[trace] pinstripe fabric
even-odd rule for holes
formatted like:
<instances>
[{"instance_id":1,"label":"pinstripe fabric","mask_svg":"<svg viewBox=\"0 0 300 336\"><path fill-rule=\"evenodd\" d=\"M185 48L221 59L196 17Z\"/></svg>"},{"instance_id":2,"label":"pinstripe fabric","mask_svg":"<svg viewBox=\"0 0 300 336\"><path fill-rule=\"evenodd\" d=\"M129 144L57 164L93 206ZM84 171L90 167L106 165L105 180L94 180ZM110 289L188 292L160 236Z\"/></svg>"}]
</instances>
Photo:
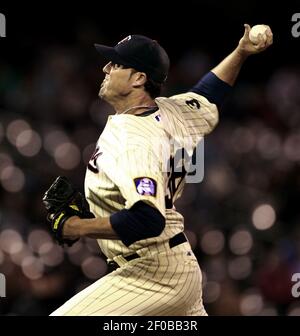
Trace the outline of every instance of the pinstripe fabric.
<instances>
[{"instance_id":1,"label":"pinstripe fabric","mask_svg":"<svg viewBox=\"0 0 300 336\"><path fill-rule=\"evenodd\" d=\"M99 246L108 259L117 261L121 266L118 270L102 278L72 298L56 311L52 315L206 315L202 304L201 273L199 266L188 242L170 248L168 242L170 238L184 230L184 218L173 208L166 208L165 197L170 195L168 188L168 174L165 170L165 158L175 154L170 142L175 139L179 145L186 148L188 143L191 152L202 137L213 129L219 120L216 106L195 93L190 92L168 98L157 98L158 111L146 117L139 117L132 115L118 115L110 116L106 126L97 143L97 151L90 162L92 169L87 169L85 181L85 193L93 214L103 217L125 208L129 208L138 201L142 200L157 208L166 219L165 228L159 236L138 241L127 247L119 240L98 240ZM133 179L145 176L156 181L157 187L156 196L138 193ZM137 253L142 257L123 264L120 257ZM181 194L185 184L183 179L173 196L173 203Z\"/></svg>"},{"instance_id":2,"label":"pinstripe fabric","mask_svg":"<svg viewBox=\"0 0 300 336\"><path fill-rule=\"evenodd\" d=\"M198 316L206 314L201 301L201 273L197 261L193 254L187 255L189 248L189 244L185 243L185 249L178 246L169 251L159 253L150 257L143 257L138 260L134 260L110 274L102 278L72 298L51 315L86 316L125 316L141 315L148 316Z\"/></svg>"}]
</instances>

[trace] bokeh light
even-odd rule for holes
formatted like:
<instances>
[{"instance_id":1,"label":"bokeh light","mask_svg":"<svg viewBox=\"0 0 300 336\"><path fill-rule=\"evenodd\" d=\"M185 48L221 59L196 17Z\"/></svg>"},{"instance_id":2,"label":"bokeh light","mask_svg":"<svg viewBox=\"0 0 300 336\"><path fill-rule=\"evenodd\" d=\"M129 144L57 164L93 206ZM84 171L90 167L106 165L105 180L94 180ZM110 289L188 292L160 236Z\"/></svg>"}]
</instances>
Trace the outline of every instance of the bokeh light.
<instances>
[{"instance_id":1,"label":"bokeh light","mask_svg":"<svg viewBox=\"0 0 300 336\"><path fill-rule=\"evenodd\" d=\"M99 257L91 256L87 258L82 262L81 267L82 271L87 278L92 279L97 279L104 275L106 275L105 274L107 270L107 265L105 261L101 258Z\"/></svg>"},{"instance_id":2,"label":"bokeh light","mask_svg":"<svg viewBox=\"0 0 300 336\"><path fill-rule=\"evenodd\" d=\"M204 287L203 290L203 302L206 304L212 303L216 301L219 297L221 293L221 287L219 283L214 281L208 281Z\"/></svg>"},{"instance_id":3,"label":"bokeh light","mask_svg":"<svg viewBox=\"0 0 300 336\"><path fill-rule=\"evenodd\" d=\"M227 274L227 265L225 257L221 255L220 256L216 256L212 257L202 265L205 270L208 281L215 281L220 282L222 281L226 278Z\"/></svg>"},{"instance_id":4,"label":"bokeh light","mask_svg":"<svg viewBox=\"0 0 300 336\"><path fill-rule=\"evenodd\" d=\"M276 307L272 306L274 305L269 304L265 304L261 311L260 311L259 315L262 316L278 316L278 313Z\"/></svg>"},{"instance_id":5,"label":"bokeh light","mask_svg":"<svg viewBox=\"0 0 300 336\"><path fill-rule=\"evenodd\" d=\"M24 186L25 182L25 176L22 170L19 168L15 166L8 166L4 168L3 168L1 172L0 177L1 183L4 189L9 192L16 193L20 191L21 191Z\"/></svg>"},{"instance_id":6,"label":"bokeh light","mask_svg":"<svg viewBox=\"0 0 300 336\"><path fill-rule=\"evenodd\" d=\"M30 279L33 280L35 280L41 278L43 275L44 267L42 262L37 258L33 256L27 256L29 257L25 257L22 262L22 270L25 276Z\"/></svg>"},{"instance_id":7,"label":"bokeh light","mask_svg":"<svg viewBox=\"0 0 300 336\"><path fill-rule=\"evenodd\" d=\"M258 139L257 144L257 148L262 158L267 159L274 159L281 155L281 144L279 136L273 132L272 132L268 130L263 133Z\"/></svg>"},{"instance_id":8,"label":"bokeh light","mask_svg":"<svg viewBox=\"0 0 300 336\"><path fill-rule=\"evenodd\" d=\"M214 193L218 198L218 196L223 197L231 192L235 187L236 183L235 176L233 173L231 168L223 163L219 163L219 164L215 166L210 168L210 170L206 173L205 178L206 187L210 193Z\"/></svg>"},{"instance_id":9,"label":"bokeh light","mask_svg":"<svg viewBox=\"0 0 300 336\"><path fill-rule=\"evenodd\" d=\"M254 290L249 290L242 297L240 303L240 310L242 315L247 316L259 315L261 312L263 308L264 304L263 298L262 298L261 294Z\"/></svg>"},{"instance_id":10,"label":"bokeh light","mask_svg":"<svg viewBox=\"0 0 300 336\"><path fill-rule=\"evenodd\" d=\"M287 159L291 161L300 161L300 135L298 134L292 134L288 136L284 143L283 150L284 153Z\"/></svg>"},{"instance_id":11,"label":"bokeh light","mask_svg":"<svg viewBox=\"0 0 300 336\"><path fill-rule=\"evenodd\" d=\"M56 130L49 130L45 132L44 137L44 142L43 142L45 150L51 155L54 155L56 149L59 145L63 143L67 143L69 141L69 137L67 135L64 131L55 129Z\"/></svg>"},{"instance_id":12,"label":"bokeh light","mask_svg":"<svg viewBox=\"0 0 300 336\"><path fill-rule=\"evenodd\" d=\"M231 278L235 280L241 280L246 278L251 275L252 269L252 263L250 258L246 256L242 256L244 257L238 257L233 259L229 261L228 266L228 272Z\"/></svg>"},{"instance_id":13,"label":"bokeh light","mask_svg":"<svg viewBox=\"0 0 300 336\"><path fill-rule=\"evenodd\" d=\"M28 245L24 244L23 243L22 249L16 253L10 256L11 260L15 263L14 264L21 266L24 259L28 257L33 256L33 254Z\"/></svg>"},{"instance_id":14,"label":"bokeh light","mask_svg":"<svg viewBox=\"0 0 300 336\"><path fill-rule=\"evenodd\" d=\"M62 247L58 245L51 242L47 242L40 246L39 251L40 259L43 263L45 265L50 267L54 267L59 265L60 264L64 261L64 251Z\"/></svg>"},{"instance_id":15,"label":"bokeh light","mask_svg":"<svg viewBox=\"0 0 300 336\"><path fill-rule=\"evenodd\" d=\"M224 246L225 240L224 236L222 232L218 230L213 230L206 232L201 239L200 246L201 244L201 248L206 254L213 255L217 254L222 251L222 250Z\"/></svg>"},{"instance_id":16,"label":"bokeh light","mask_svg":"<svg viewBox=\"0 0 300 336\"><path fill-rule=\"evenodd\" d=\"M28 245L34 253L41 253L45 247L44 245L50 243L52 243L52 239L50 235L47 231L39 229L35 229L37 230L32 230L28 236L27 242L28 240Z\"/></svg>"},{"instance_id":17,"label":"bokeh light","mask_svg":"<svg viewBox=\"0 0 300 336\"><path fill-rule=\"evenodd\" d=\"M2 171L2 170L7 167L9 166L13 166L13 162L11 157L6 153L1 153L0 151L0 175Z\"/></svg>"},{"instance_id":18,"label":"bokeh light","mask_svg":"<svg viewBox=\"0 0 300 336\"><path fill-rule=\"evenodd\" d=\"M4 229L0 234L0 248L5 252L9 254L15 254L21 251L23 247L23 241L21 236L19 232L15 230L11 229Z\"/></svg>"},{"instance_id":19,"label":"bokeh light","mask_svg":"<svg viewBox=\"0 0 300 336\"><path fill-rule=\"evenodd\" d=\"M251 130L251 129L244 127L237 127L233 132L230 139L231 145L232 150L233 150L237 153L247 153L251 151L254 147L256 141L255 136Z\"/></svg>"},{"instance_id":20,"label":"bokeh light","mask_svg":"<svg viewBox=\"0 0 300 336\"><path fill-rule=\"evenodd\" d=\"M7 138L12 145L16 145L16 142L19 135L23 132L27 130L30 130L31 128L28 122L22 119L18 119L10 122L7 127L6 134Z\"/></svg>"},{"instance_id":21,"label":"bokeh light","mask_svg":"<svg viewBox=\"0 0 300 336\"><path fill-rule=\"evenodd\" d=\"M256 229L260 230L264 230L268 229L273 226L276 220L276 214L274 209L271 205L267 204L261 204L261 205L257 207L254 211L252 215L252 222Z\"/></svg>"},{"instance_id":22,"label":"bokeh light","mask_svg":"<svg viewBox=\"0 0 300 336\"><path fill-rule=\"evenodd\" d=\"M22 131L17 137L16 140L16 146L18 150L22 155L30 157L37 155L40 150L42 145L40 136L37 132L30 129Z\"/></svg>"},{"instance_id":23,"label":"bokeh light","mask_svg":"<svg viewBox=\"0 0 300 336\"><path fill-rule=\"evenodd\" d=\"M79 147L74 144L70 142L66 142L61 144L56 147L54 154L54 158L57 165L61 168L66 170L70 170L75 168L80 162L81 155L80 154Z\"/></svg>"},{"instance_id":24,"label":"bokeh light","mask_svg":"<svg viewBox=\"0 0 300 336\"><path fill-rule=\"evenodd\" d=\"M241 230L237 231L233 234L232 235L229 240L229 245L230 249L234 254L241 255L245 254L249 252L253 245L253 240L252 236L249 231L245 230Z\"/></svg>"},{"instance_id":25,"label":"bokeh light","mask_svg":"<svg viewBox=\"0 0 300 336\"><path fill-rule=\"evenodd\" d=\"M289 316L300 316L300 304L298 303L293 303L293 305L292 303L288 309L287 314Z\"/></svg>"},{"instance_id":26,"label":"bokeh light","mask_svg":"<svg viewBox=\"0 0 300 336\"><path fill-rule=\"evenodd\" d=\"M80 266L85 259L90 256L91 256L91 252L89 251L87 247L83 242L79 241L78 241L69 248L68 248L67 252L69 259L70 260L72 264L79 266Z\"/></svg>"},{"instance_id":27,"label":"bokeh light","mask_svg":"<svg viewBox=\"0 0 300 336\"><path fill-rule=\"evenodd\" d=\"M88 250L92 253L97 255L101 254L101 251L98 243L96 239L88 238L89 237L85 237L81 239L85 244Z\"/></svg>"}]
</instances>

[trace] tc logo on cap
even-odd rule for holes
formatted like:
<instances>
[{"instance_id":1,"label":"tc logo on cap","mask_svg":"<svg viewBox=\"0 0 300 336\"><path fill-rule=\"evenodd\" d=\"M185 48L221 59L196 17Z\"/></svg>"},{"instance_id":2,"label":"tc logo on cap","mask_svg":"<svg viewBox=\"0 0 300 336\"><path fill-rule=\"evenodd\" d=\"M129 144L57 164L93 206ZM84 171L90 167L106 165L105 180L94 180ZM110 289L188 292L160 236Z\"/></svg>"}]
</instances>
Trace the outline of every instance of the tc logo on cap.
<instances>
[{"instance_id":1,"label":"tc logo on cap","mask_svg":"<svg viewBox=\"0 0 300 336\"><path fill-rule=\"evenodd\" d=\"M131 35L130 35L126 37L119 42L118 41L118 45L125 42L130 40L131 39Z\"/></svg>"}]
</instances>

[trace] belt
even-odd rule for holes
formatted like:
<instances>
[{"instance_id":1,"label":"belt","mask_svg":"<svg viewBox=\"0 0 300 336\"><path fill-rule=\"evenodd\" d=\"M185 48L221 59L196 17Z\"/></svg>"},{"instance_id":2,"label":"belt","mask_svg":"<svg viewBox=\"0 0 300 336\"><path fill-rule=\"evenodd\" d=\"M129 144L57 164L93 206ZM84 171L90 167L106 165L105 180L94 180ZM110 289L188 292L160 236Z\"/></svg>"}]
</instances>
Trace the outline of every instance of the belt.
<instances>
[{"instance_id":1,"label":"belt","mask_svg":"<svg viewBox=\"0 0 300 336\"><path fill-rule=\"evenodd\" d=\"M169 240L169 247L172 248L188 241L184 233L182 231L171 238ZM129 262L130 261L140 257L141 256L136 253L126 256L122 257L127 261ZM113 265L117 264L113 261L111 261L107 264L112 265Z\"/></svg>"}]
</instances>

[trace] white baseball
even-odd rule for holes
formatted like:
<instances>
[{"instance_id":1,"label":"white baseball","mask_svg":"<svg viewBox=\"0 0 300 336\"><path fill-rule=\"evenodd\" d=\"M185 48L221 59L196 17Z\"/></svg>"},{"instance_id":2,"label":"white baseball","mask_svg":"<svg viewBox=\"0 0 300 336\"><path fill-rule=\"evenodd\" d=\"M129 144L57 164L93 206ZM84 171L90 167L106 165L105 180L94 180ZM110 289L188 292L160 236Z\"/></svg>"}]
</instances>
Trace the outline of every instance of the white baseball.
<instances>
[{"instance_id":1,"label":"white baseball","mask_svg":"<svg viewBox=\"0 0 300 336\"><path fill-rule=\"evenodd\" d=\"M260 25L256 25L252 27L249 33L249 37L250 41L254 44L258 44L259 42L259 40L258 35L261 34L265 42L267 39L267 37L266 32L269 27L269 26L261 24Z\"/></svg>"}]
</instances>

